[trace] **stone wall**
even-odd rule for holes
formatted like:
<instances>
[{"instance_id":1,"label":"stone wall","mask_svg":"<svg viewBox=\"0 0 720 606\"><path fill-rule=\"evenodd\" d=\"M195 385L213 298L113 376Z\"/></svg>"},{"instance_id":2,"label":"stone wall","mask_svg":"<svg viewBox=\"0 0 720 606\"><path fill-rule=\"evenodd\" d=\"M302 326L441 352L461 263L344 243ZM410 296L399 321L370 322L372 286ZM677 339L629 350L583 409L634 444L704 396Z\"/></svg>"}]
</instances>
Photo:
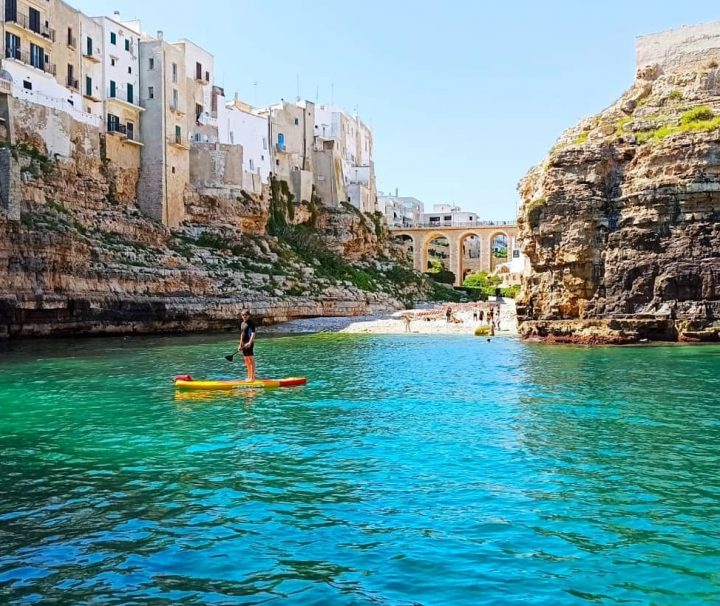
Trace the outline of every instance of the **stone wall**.
<instances>
[{"instance_id":1,"label":"stone wall","mask_svg":"<svg viewBox=\"0 0 720 606\"><path fill-rule=\"evenodd\" d=\"M214 187L243 188L243 151L241 146L191 142L190 157L190 182L195 187Z\"/></svg>"},{"instance_id":2,"label":"stone wall","mask_svg":"<svg viewBox=\"0 0 720 606\"><path fill-rule=\"evenodd\" d=\"M636 43L636 61L638 72L653 66L657 66L664 71L681 71L691 65L720 61L720 21L682 27L677 29L638 37Z\"/></svg>"}]
</instances>

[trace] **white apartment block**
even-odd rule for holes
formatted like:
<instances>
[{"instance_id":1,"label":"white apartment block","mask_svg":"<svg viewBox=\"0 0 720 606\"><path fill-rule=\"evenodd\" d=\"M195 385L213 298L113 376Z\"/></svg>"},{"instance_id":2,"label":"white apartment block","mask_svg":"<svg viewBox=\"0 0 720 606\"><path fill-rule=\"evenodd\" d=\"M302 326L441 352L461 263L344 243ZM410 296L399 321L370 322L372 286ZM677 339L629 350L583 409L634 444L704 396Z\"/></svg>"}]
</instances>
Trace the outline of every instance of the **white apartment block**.
<instances>
[{"instance_id":1,"label":"white apartment block","mask_svg":"<svg viewBox=\"0 0 720 606\"><path fill-rule=\"evenodd\" d=\"M447 226L460 227L471 226L480 224L477 214L463 211L458 206L446 204L437 204L433 206L433 212L422 214L422 223L431 226Z\"/></svg>"},{"instance_id":2,"label":"white apartment block","mask_svg":"<svg viewBox=\"0 0 720 606\"><path fill-rule=\"evenodd\" d=\"M325 141L333 141L334 152L340 157L342 168L342 175L340 179L335 175L320 175L324 180L329 179L339 183L338 189L344 189L344 192L338 192L339 198L344 193L346 200L363 212L375 212L377 208L377 191L374 170L372 130L356 116L352 116L332 105L318 105L315 111L315 133L318 150L329 151L331 146L325 145Z\"/></svg>"},{"instance_id":3,"label":"white apartment block","mask_svg":"<svg viewBox=\"0 0 720 606\"><path fill-rule=\"evenodd\" d=\"M140 83L138 54L141 35L139 25L135 22L121 22L116 13L117 20L106 17L98 17L94 19L102 26L103 46L102 64L103 68L103 89L105 125L108 133L118 133L133 141L139 140L140 114L144 111L139 102L139 91Z\"/></svg>"},{"instance_id":4,"label":"white apartment block","mask_svg":"<svg viewBox=\"0 0 720 606\"><path fill-rule=\"evenodd\" d=\"M248 191L259 193L262 184L267 184L272 170L272 157L269 145L269 125L267 116L258 115L251 106L238 100L226 104L218 98L218 130L220 143L228 145L241 145L243 149L243 187Z\"/></svg>"},{"instance_id":5,"label":"white apartment block","mask_svg":"<svg viewBox=\"0 0 720 606\"><path fill-rule=\"evenodd\" d=\"M378 196L378 210L384 215L387 225L391 227L407 227L422 224L422 217L424 210L424 203L418 199L413 197L405 197L380 194Z\"/></svg>"}]
</instances>

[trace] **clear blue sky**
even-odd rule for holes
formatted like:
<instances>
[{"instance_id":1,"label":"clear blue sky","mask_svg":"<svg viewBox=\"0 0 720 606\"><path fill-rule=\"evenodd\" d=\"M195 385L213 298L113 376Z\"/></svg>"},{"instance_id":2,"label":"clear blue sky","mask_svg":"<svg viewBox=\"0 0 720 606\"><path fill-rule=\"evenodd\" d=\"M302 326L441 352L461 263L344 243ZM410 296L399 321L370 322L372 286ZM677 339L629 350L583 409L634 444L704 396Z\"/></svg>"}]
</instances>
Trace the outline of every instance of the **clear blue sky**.
<instances>
[{"instance_id":1,"label":"clear blue sky","mask_svg":"<svg viewBox=\"0 0 720 606\"><path fill-rule=\"evenodd\" d=\"M517 201L516 184L532 165L538 163L564 129L610 105L634 79L635 36L720 18L720 4L706 0L687 2L639 0L556 0L515 2L375 0L353 3L324 0L306 2L226 0L183 1L179 0L68 0L72 5L93 16L119 10L124 18L140 18L147 33L163 30L167 39L189 38L216 55L216 83L256 106L296 98L299 75L301 96L312 101L333 102L360 115L374 130L376 172L379 189L417 197L427 204L453 202L486 218L514 218Z\"/></svg>"}]
</instances>

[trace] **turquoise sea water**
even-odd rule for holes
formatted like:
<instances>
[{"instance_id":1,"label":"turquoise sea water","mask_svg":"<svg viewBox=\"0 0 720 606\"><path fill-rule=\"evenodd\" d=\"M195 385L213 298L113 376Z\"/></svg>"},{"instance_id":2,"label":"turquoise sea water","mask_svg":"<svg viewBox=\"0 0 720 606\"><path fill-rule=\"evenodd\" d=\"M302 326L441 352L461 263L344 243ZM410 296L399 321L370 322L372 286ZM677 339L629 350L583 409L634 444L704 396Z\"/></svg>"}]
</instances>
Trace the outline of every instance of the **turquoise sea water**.
<instances>
[{"instance_id":1,"label":"turquoise sea water","mask_svg":"<svg viewBox=\"0 0 720 606\"><path fill-rule=\"evenodd\" d=\"M185 604L689 604L720 603L720 347L573 348L525 344L512 340L465 337L317 335L259 339L256 352L261 376L309 375L308 387L227 394L176 394L168 378L183 371L201 377L228 376L242 367L222 359L236 344L232 337L137 338L15 343L0 352L0 603Z\"/></svg>"}]
</instances>

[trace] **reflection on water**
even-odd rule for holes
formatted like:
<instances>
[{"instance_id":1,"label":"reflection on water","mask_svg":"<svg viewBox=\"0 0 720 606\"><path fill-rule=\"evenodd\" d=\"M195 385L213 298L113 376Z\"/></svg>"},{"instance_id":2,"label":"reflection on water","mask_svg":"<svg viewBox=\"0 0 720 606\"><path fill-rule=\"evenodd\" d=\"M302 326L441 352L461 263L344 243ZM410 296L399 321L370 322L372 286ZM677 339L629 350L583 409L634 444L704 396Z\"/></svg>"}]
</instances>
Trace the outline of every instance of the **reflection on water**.
<instances>
[{"instance_id":1,"label":"reflection on water","mask_svg":"<svg viewBox=\"0 0 720 606\"><path fill-rule=\"evenodd\" d=\"M587 603L687 604L720 602L720 484L717 480L720 348L552 348L499 339L404 337L323 334L257 341L258 366L266 376L308 375L309 385L294 389L221 391L175 391L169 378L181 372L214 379L244 372L222 358L233 338L152 338L54 343L18 343L0 357L0 593L9 603L38 601L72 603L253 603L279 599L300 604L402 604Z\"/></svg>"}]
</instances>

